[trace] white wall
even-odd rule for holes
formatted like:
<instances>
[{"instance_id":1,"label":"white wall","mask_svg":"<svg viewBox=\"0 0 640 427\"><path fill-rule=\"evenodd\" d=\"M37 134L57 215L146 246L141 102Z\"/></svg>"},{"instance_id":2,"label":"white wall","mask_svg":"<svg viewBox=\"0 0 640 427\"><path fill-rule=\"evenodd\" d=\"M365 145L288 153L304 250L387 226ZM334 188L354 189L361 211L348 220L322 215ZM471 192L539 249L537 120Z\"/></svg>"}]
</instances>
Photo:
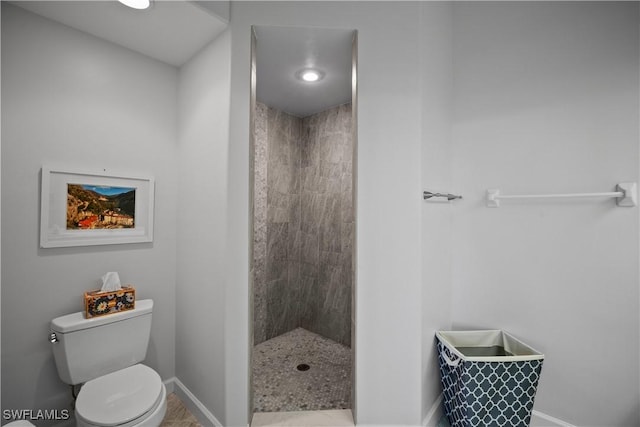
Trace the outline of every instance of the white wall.
<instances>
[{"instance_id":1,"label":"white wall","mask_svg":"<svg viewBox=\"0 0 640 427\"><path fill-rule=\"evenodd\" d=\"M286 25L350 28L359 30L359 73L357 233L358 237L356 330L357 414L359 424L398 425L419 425L422 420L422 381L420 374L422 365L421 266L421 160L420 27L421 4L383 2L265 3L233 2L231 13L232 46L231 115L229 166L229 236L227 265L230 273L226 291L226 326L227 400L226 425L242 425L247 423L246 397L248 393L248 284L249 116L249 69L250 25Z\"/></svg>"},{"instance_id":2,"label":"white wall","mask_svg":"<svg viewBox=\"0 0 640 427\"><path fill-rule=\"evenodd\" d=\"M122 280L136 286L139 298L153 298L155 302L151 342L146 362L165 378L173 377L174 369L177 175L175 165L177 133L177 69L29 13L2 1L2 341L2 409L66 409L72 400L68 387L58 379L47 337L51 318L82 309L82 292L95 288L101 275L108 271L118 271ZM156 181L154 243L148 244L39 249L39 227L40 169L43 163L55 163L74 168L103 168L155 176Z\"/></svg>"},{"instance_id":3,"label":"white wall","mask_svg":"<svg viewBox=\"0 0 640 427\"><path fill-rule=\"evenodd\" d=\"M554 3L455 3L454 7L454 93L453 166L454 187L466 197L454 207L453 321L456 328L504 328L546 354L535 409L579 426L639 426L639 377L638 208L618 208L612 200L504 202L498 210L484 207L484 190L501 187L504 194L611 191L620 181L638 181L639 167L639 88L638 3L602 3L580 2Z\"/></svg>"},{"instance_id":4,"label":"white wall","mask_svg":"<svg viewBox=\"0 0 640 427\"><path fill-rule=\"evenodd\" d=\"M451 133L452 115L452 46L453 38L452 3L425 2L422 7L421 40L423 44L421 49L422 97L422 189L434 192L458 192L452 185ZM422 220L420 234L422 241L422 350L423 354L422 371L423 394L422 398L424 425L436 425L441 413L434 405L441 392L440 380L435 343L435 331L451 329L452 238L452 213L457 207L459 201L449 202L442 198L434 199L422 203Z\"/></svg>"},{"instance_id":5,"label":"white wall","mask_svg":"<svg viewBox=\"0 0 640 427\"><path fill-rule=\"evenodd\" d=\"M226 229L227 168L229 108L230 34L226 31L180 69L179 82L179 144L178 169L179 173L176 314L176 376L218 419L224 416L224 298Z\"/></svg>"}]
</instances>

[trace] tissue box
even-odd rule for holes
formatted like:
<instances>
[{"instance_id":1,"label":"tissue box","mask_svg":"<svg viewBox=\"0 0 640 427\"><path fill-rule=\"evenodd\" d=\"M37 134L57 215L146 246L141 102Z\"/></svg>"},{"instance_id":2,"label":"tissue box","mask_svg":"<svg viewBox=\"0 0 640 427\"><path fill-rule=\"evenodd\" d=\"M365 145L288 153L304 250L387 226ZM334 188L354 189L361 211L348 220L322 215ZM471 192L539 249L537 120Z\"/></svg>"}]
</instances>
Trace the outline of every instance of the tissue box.
<instances>
[{"instance_id":1,"label":"tissue box","mask_svg":"<svg viewBox=\"0 0 640 427\"><path fill-rule=\"evenodd\" d=\"M84 298L85 314L86 318L90 318L119 312L134 309L135 305L135 289L131 286L123 286L120 290L104 292L99 290L86 292L84 294Z\"/></svg>"}]
</instances>

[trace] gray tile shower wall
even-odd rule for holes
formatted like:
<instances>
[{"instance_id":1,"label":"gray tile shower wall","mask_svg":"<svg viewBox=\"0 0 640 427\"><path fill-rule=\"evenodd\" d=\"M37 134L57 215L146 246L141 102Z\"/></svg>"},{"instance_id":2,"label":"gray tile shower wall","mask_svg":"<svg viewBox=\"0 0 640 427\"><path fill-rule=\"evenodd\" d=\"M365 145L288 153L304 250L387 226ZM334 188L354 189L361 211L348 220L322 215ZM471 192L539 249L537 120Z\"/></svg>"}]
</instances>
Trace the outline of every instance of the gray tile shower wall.
<instances>
[{"instance_id":1,"label":"gray tile shower wall","mask_svg":"<svg viewBox=\"0 0 640 427\"><path fill-rule=\"evenodd\" d=\"M266 289L267 216L267 107L263 104L257 103L254 119L254 164L253 225L254 229L253 234L253 261L254 333L254 343L257 344L266 340L266 324L267 318Z\"/></svg>"},{"instance_id":2,"label":"gray tile shower wall","mask_svg":"<svg viewBox=\"0 0 640 427\"><path fill-rule=\"evenodd\" d=\"M307 265L302 269L304 283L314 287L303 292L299 305L303 313L300 317L300 326L350 347L351 335L352 243L354 219L353 213L352 178L351 104L346 104L302 119L303 140L301 166L302 187L301 192L302 206L301 229L308 240L308 256L303 261Z\"/></svg>"},{"instance_id":3,"label":"gray tile shower wall","mask_svg":"<svg viewBox=\"0 0 640 427\"><path fill-rule=\"evenodd\" d=\"M295 238L296 213L300 202L299 198L298 171L300 161L301 127L300 119L269 107L268 112L268 147L267 180L268 193L267 200L268 217L267 250L267 288L267 323L266 338L270 339L298 327L298 313L299 287L296 279L297 275L296 253L291 243Z\"/></svg>"},{"instance_id":4,"label":"gray tile shower wall","mask_svg":"<svg viewBox=\"0 0 640 427\"><path fill-rule=\"evenodd\" d=\"M343 344L350 345L351 333L352 243L354 228L352 175L351 106L347 104L301 119L258 103L256 110L254 216L254 345L300 326Z\"/></svg>"}]
</instances>

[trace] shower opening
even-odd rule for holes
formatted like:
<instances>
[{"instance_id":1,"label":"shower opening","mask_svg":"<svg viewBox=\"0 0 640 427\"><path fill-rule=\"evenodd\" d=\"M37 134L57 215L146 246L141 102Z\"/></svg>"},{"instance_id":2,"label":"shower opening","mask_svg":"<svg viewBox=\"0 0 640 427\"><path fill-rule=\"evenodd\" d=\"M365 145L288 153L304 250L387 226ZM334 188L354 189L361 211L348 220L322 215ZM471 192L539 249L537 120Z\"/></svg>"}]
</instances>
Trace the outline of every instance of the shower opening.
<instances>
[{"instance_id":1,"label":"shower opening","mask_svg":"<svg viewBox=\"0 0 640 427\"><path fill-rule=\"evenodd\" d=\"M252 35L251 146L252 223L251 292L252 301L251 382L250 412L284 412L341 409L354 409L354 376L355 216L356 89L355 84L357 36L355 30L254 26Z\"/></svg>"}]
</instances>

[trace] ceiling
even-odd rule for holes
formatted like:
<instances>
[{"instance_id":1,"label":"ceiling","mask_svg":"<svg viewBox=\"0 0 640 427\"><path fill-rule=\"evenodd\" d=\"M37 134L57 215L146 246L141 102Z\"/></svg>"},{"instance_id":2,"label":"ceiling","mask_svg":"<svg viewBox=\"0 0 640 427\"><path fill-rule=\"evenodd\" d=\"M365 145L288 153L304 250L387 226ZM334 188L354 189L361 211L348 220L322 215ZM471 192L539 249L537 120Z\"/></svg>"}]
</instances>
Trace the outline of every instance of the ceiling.
<instances>
[{"instance_id":1,"label":"ceiling","mask_svg":"<svg viewBox=\"0 0 640 427\"><path fill-rule=\"evenodd\" d=\"M130 49L174 66L181 66L212 40L225 30L227 23L211 11L210 7L186 0L154 1L148 10L135 10L121 4L117 0L94 1L50 1L11 1L10 3L42 16Z\"/></svg>"},{"instance_id":2,"label":"ceiling","mask_svg":"<svg viewBox=\"0 0 640 427\"><path fill-rule=\"evenodd\" d=\"M256 64L257 80L256 97L258 101L285 112L301 117L305 117L351 101L352 40L355 30L317 28L280 27L254 26L256 37ZM311 83L304 82L295 76L303 68L315 68L324 73L324 79Z\"/></svg>"},{"instance_id":3,"label":"ceiling","mask_svg":"<svg viewBox=\"0 0 640 427\"><path fill-rule=\"evenodd\" d=\"M26 0L9 2L29 11L174 66L181 66L228 27L228 1L154 0L148 10L137 10L126 7L115 0L93 1ZM351 101L351 53L354 30L346 29L279 27L254 26L257 39L257 99L270 106L300 117L304 117ZM316 68L324 73L324 78L318 82L306 83L296 77L297 72L308 67Z\"/></svg>"}]
</instances>

